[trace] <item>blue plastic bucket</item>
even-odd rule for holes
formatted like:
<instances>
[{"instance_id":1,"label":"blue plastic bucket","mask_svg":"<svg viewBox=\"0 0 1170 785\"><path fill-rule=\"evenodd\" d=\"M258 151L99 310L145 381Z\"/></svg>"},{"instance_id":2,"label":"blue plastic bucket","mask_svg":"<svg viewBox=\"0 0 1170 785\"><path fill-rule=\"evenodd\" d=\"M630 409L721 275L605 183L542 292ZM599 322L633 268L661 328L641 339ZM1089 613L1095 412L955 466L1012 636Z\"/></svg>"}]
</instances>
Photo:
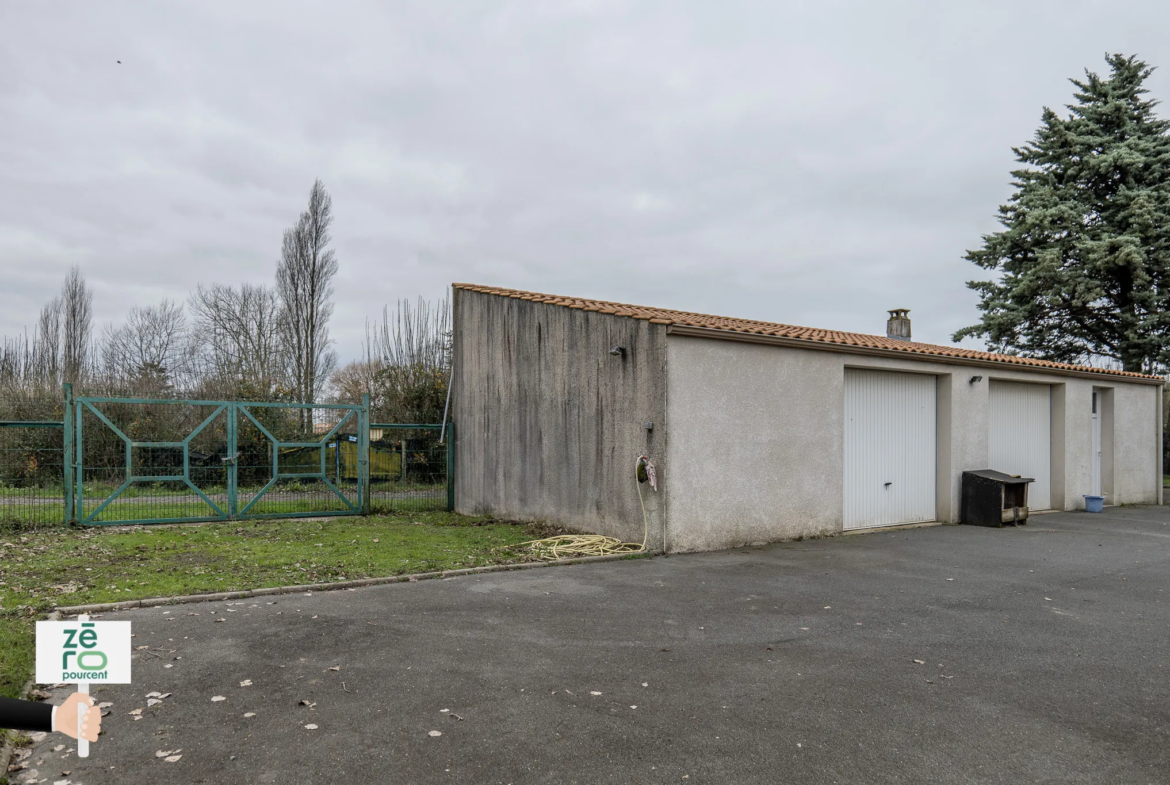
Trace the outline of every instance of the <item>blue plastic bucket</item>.
<instances>
[{"instance_id":1,"label":"blue plastic bucket","mask_svg":"<svg viewBox=\"0 0 1170 785\"><path fill-rule=\"evenodd\" d=\"M1086 511L1092 513L1101 513L1103 510L1104 497L1096 495L1084 495L1086 507Z\"/></svg>"}]
</instances>

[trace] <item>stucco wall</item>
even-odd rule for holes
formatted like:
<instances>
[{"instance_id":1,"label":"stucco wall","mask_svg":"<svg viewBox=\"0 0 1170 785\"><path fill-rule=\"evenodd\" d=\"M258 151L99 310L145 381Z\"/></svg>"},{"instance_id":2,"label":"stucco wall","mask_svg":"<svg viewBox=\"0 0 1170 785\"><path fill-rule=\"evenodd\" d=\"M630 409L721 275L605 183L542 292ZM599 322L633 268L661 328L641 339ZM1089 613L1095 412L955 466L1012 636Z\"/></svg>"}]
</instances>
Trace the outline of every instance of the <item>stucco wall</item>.
<instances>
[{"instance_id":1,"label":"stucco wall","mask_svg":"<svg viewBox=\"0 0 1170 785\"><path fill-rule=\"evenodd\" d=\"M1157 426L1159 418L1158 388L1133 385L1118 385L1113 388L1114 408L1114 487L1111 502L1118 504L1150 503L1150 478L1151 454L1161 459L1160 441ZM1154 469L1160 483L1161 478L1160 469Z\"/></svg>"},{"instance_id":2,"label":"stucco wall","mask_svg":"<svg viewBox=\"0 0 1170 785\"><path fill-rule=\"evenodd\" d=\"M1084 508L1082 496L1092 490L1092 428L1091 394L1094 387L1112 390L1114 486L1110 491L1110 503L1157 503L1161 481L1158 436L1158 387L1105 378L1100 381L1027 372L882 358L672 335L666 338L669 428L667 484L669 549L702 550L842 531L844 369L854 367L929 373L939 377L938 398L940 432L938 442L939 491L937 500L938 520L957 521L962 470L988 468L989 386L990 379L1053 384L1053 445L1053 502L1067 509Z\"/></svg>"},{"instance_id":3,"label":"stucco wall","mask_svg":"<svg viewBox=\"0 0 1170 785\"><path fill-rule=\"evenodd\" d=\"M641 542L643 523L634 477L636 456L646 452L658 463L660 476L665 476L665 327L646 321L456 289L453 306L454 354L452 408L456 431L456 505L459 512L555 522L573 528ZM643 485L650 521L650 548L660 548L662 498ZM626 347L624 358L608 354L613 346Z\"/></svg>"},{"instance_id":4,"label":"stucco wall","mask_svg":"<svg viewBox=\"0 0 1170 785\"><path fill-rule=\"evenodd\" d=\"M834 373L840 364L824 353L777 350L772 347L669 336L667 340L668 419L671 423L666 489L668 510L667 539L671 551L708 550L749 543L840 531L842 515L841 486L843 470L843 385Z\"/></svg>"}]
</instances>

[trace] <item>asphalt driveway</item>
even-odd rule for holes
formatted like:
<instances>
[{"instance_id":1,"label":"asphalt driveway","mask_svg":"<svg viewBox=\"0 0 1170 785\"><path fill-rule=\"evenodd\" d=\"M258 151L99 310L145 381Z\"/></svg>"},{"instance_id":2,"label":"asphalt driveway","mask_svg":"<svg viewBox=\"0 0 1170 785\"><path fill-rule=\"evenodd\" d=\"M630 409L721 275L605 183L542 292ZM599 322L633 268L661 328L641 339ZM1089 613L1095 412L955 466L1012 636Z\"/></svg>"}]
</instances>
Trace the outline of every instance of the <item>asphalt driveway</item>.
<instances>
[{"instance_id":1,"label":"asphalt driveway","mask_svg":"<svg viewBox=\"0 0 1170 785\"><path fill-rule=\"evenodd\" d=\"M104 735L83 763L59 735L39 742L28 762L42 781L81 783L679 783L1170 783L1170 508L1123 508L1097 515L1067 513L1038 516L1019 530L942 526L728 551L408 583L357 590L148 609L105 615L135 622L135 684L102 688L97 699L112 702ZM148 708L147 692L172 693ZM168 764L157 752L182 756Z\"/></svg>"}]
</instances>

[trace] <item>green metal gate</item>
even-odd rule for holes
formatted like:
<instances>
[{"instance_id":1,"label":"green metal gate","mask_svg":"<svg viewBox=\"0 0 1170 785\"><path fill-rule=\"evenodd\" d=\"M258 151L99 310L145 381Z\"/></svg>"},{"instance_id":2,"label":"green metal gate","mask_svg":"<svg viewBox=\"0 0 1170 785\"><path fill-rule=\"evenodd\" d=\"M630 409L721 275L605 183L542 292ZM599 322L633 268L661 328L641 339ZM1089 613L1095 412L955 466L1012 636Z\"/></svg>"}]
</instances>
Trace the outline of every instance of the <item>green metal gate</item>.
<instances>
[{"instance_id":1,"label":"green metal gate","mask_svg":"<svg viewBox=\"0 0 1170 785\"><path fill-rule=\"evenodd\" d=\"M115 398L82 396L69 403L66 432L72 432L74 480L66 501L71 521L85 525L102 525L344 515L368 512L369 405L343 405Z\"/></svg>"},{"instance_id":2,"label":"green metal gate","mask_svg":"<svg viewBox=\"0 0 1170 785\"><path fill-rule=\"evenodd\" d=\"M454 424L371 423L368 397L359 405L339 405L84 396L74 398L72 385L65 384L63 400L45 396L0 402L0 525L34 526L68 524L98 525L212 521L454 509Z\"/></svg>"}]
</instances>

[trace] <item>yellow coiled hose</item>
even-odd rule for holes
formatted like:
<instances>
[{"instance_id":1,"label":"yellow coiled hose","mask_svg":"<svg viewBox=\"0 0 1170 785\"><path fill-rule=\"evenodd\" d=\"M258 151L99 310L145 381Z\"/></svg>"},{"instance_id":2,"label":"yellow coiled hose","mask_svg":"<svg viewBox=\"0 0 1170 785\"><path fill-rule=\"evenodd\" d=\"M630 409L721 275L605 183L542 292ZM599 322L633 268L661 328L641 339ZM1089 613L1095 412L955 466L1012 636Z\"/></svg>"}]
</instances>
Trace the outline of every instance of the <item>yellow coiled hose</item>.
<instances>
[{"instance_id":1,"label":"yellow coiled hose","mask_svg":"<svg viewBox=\"0 0 1170 785\"><path fill-rule=\"evenodd\" d=\"M639 469L648 461L647 456L643 455L638 458L635 468L635 480L644 523L644 536L641 544L622 541L616 538L596 534L566 535L551 537L522 543L515 547L527 547L532 554L544 560L645 552L648 536L648 521L639 479Z\"/></svg>"}]
</instances>

